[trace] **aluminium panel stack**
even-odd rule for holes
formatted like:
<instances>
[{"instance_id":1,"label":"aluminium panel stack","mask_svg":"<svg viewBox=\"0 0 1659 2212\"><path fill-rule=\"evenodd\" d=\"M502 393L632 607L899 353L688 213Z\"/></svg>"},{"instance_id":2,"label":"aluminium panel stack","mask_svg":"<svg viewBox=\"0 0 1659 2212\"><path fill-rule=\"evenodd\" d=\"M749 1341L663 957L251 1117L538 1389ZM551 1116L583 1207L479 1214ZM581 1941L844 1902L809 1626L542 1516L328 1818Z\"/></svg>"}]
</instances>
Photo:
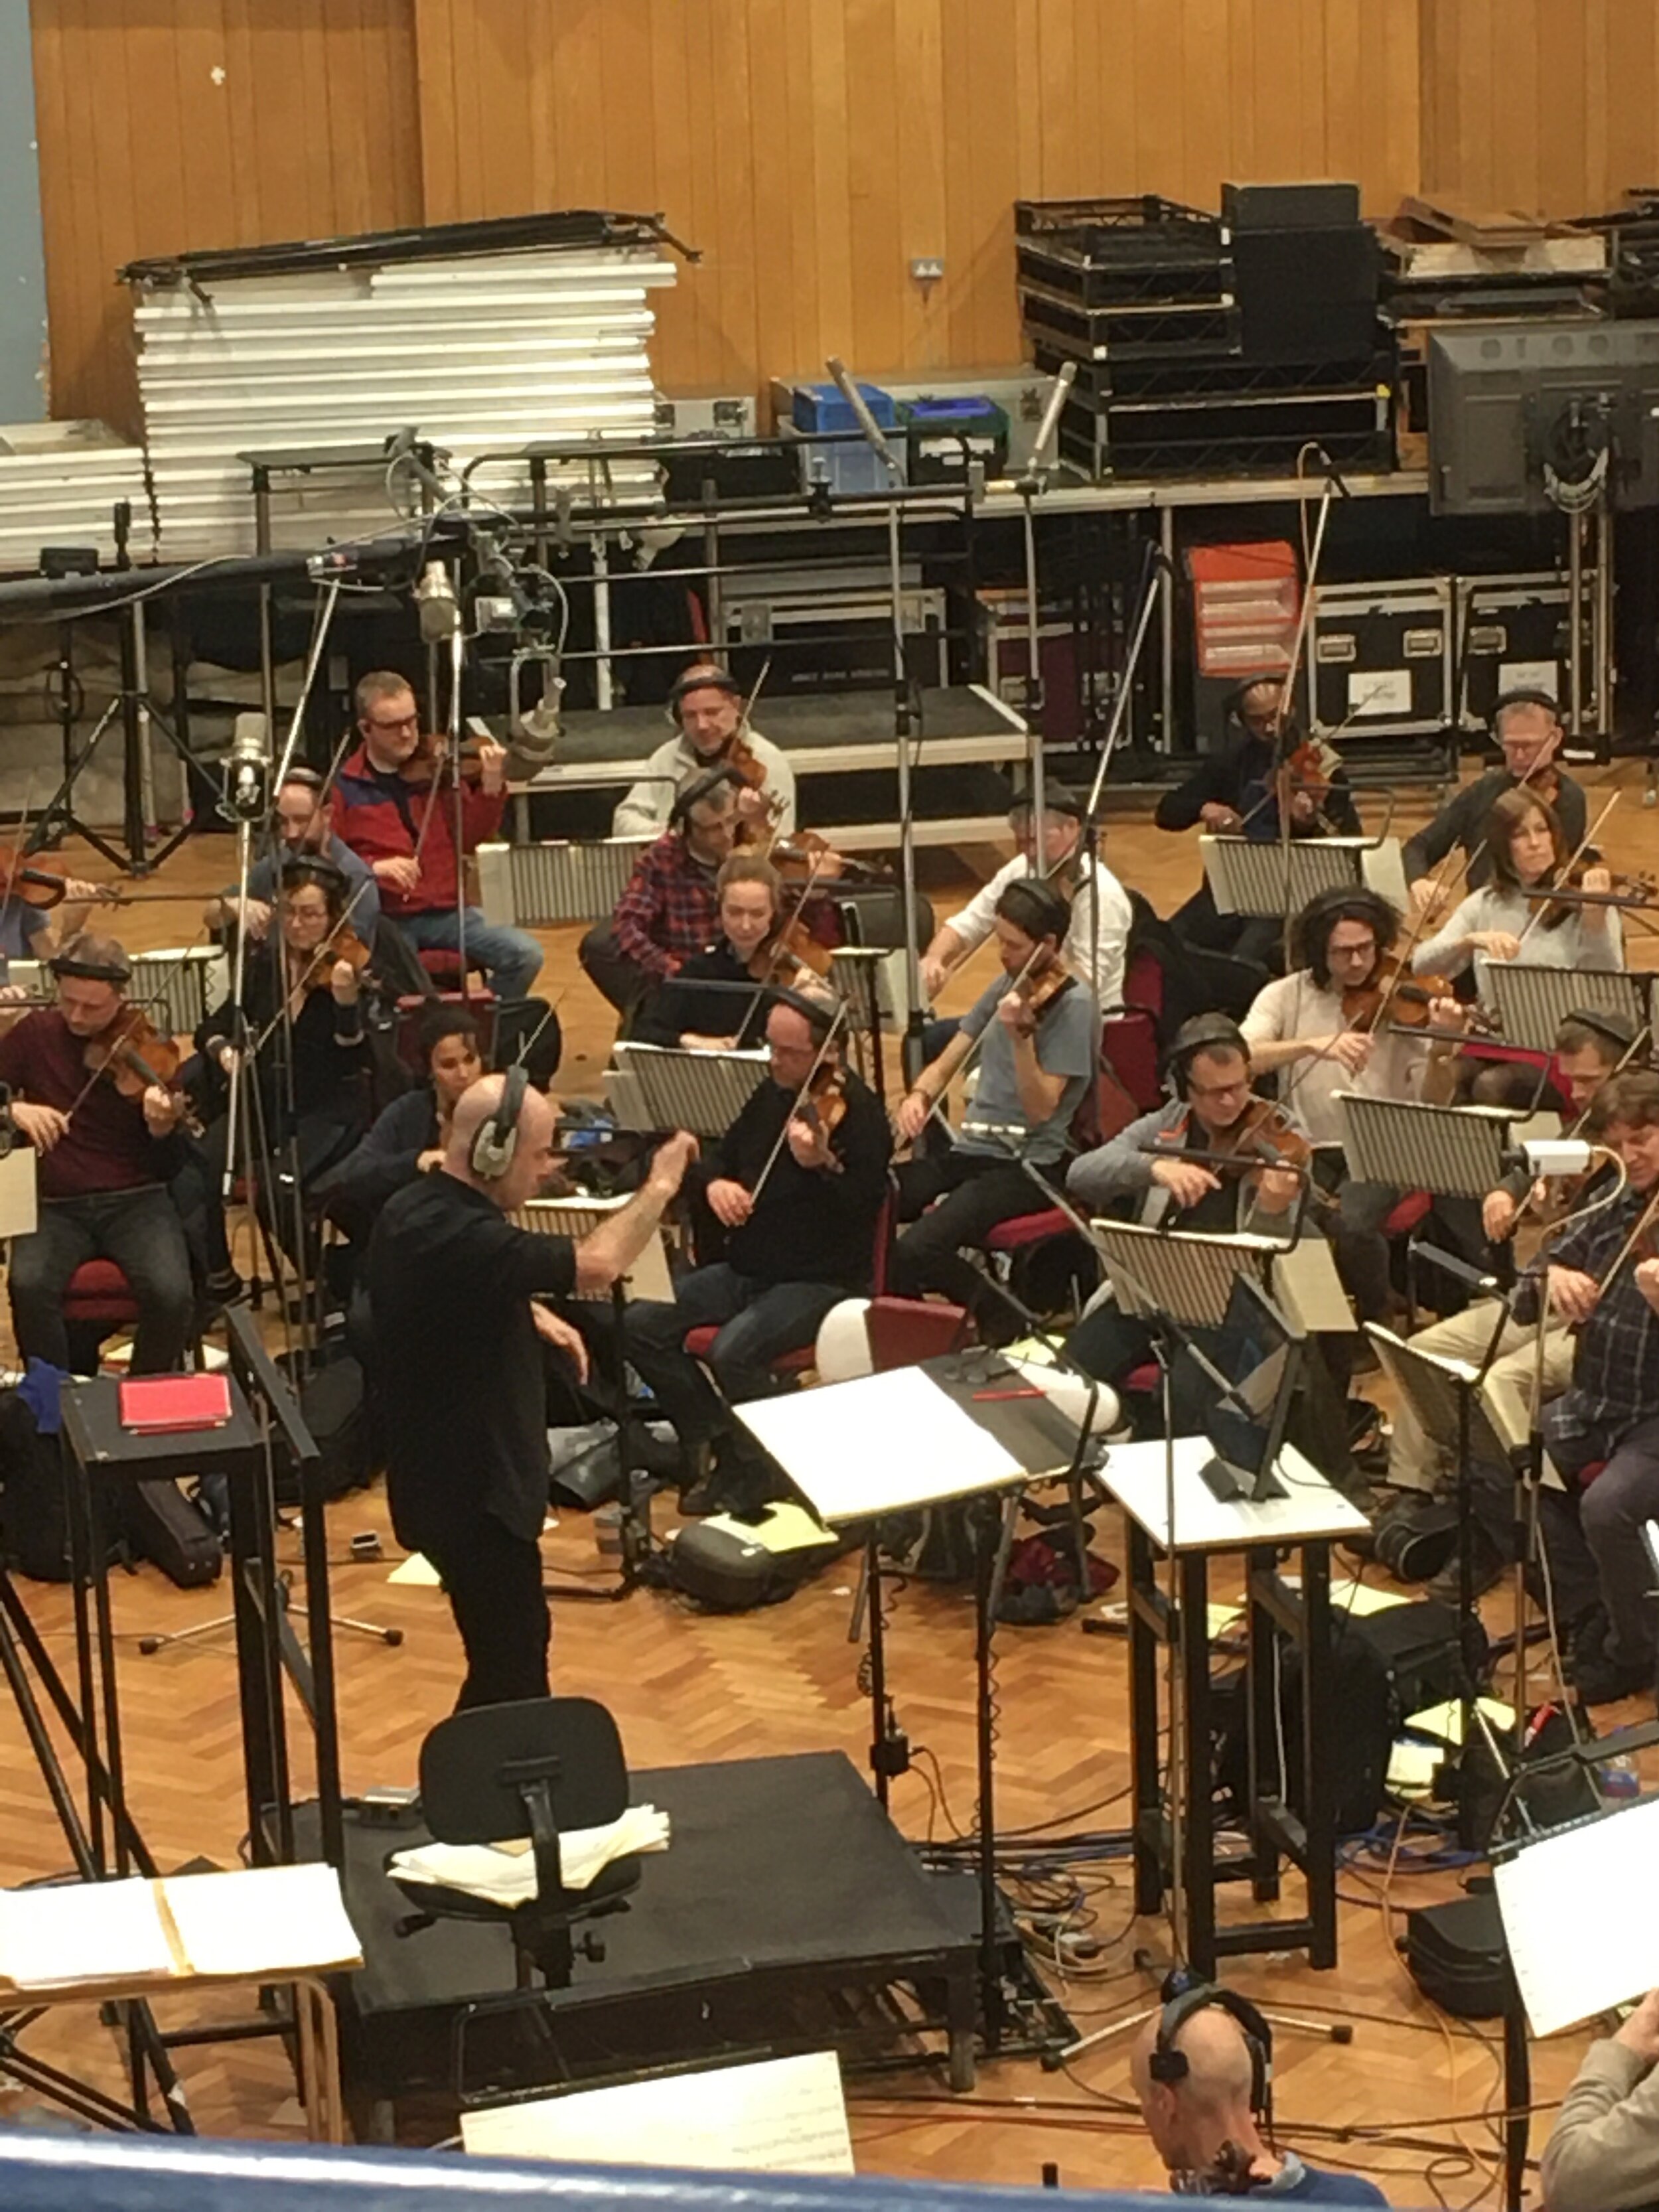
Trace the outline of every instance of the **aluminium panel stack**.
<instances>
[{"instance_id":1,"label":"aluminium panel stack","mask_svg":"<svg viewBox=\"0 0 1659 2212\"><path fill-rule=\"evenodd\" d=\"M143 450L123 441L101 422L76 421L0 425L0 572L36 573L43 547L95 547L103 563L111 563L116 550L114 510L118 502L127 502L132 513L128 549L134 560L149 557L152 544Z\"/></svg>"},{"instance_id":2,"label":"aluminium panel stack","mask_svg":"<svg viewBox=\"0 0 1659 2212\"><path fill-rule=\"evenodd\" d=\"M656 249L632 246L489 253L212 278L210 284L133 285L139 380L161 551L170 560L254 550L254 517L246 452L334 449L378 443L410 425L448 454L455 471L483 452L514 453L530 444L587 439L636 442L652 433L654 402L649 356L653 291L674 281L674 264ZM385 471L378 467L279 475L273 482L271 538L275 547L310 547L388 530L397 519ZM520 505L530 496L527 465L514 459L481 467L472 481L479 498ZM649 498L654 484L641 463L611 472L617 496ZM586 463L548 474L586 478Z\"/></svg>"}]
</instances>

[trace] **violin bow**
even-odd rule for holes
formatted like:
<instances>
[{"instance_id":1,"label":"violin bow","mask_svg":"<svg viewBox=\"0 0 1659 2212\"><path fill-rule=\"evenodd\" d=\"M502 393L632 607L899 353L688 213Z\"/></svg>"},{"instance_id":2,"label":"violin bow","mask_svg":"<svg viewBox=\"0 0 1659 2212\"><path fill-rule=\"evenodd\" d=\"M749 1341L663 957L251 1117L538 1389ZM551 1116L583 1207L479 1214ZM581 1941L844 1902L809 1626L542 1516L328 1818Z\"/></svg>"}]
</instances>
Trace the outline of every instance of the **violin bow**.
<instances>
[{"instance_id":1,"label":"violin bow","mask_svg":"<svg viewBox=\"0 0 1659 2212\"><path fill-rule=\"evenodd\" d=\"M325 961L337 957L333 950L333 939L349 919L355 906L368 888L373 878L366 878L356 888L344 905L338 921L331 927L327 938L314 951L297 981L284 988L278 1011L273 1014L248 1050L248 1059L254 1060L288 1017L288 1010L293 997L310 988L312 979ZM280 921L276 927L280 933Z\"/></svg>"},{"instance_id":2,"label":"violin bow","mask_svg":"<svg viewBox=\"0 0 1659 2212\"><path fill-rule=\"evenodd\" d=\"M1558 878L1566 878L1594 843L1603 823L1623 794L1616 788L1610 795L1594 822L1589 825L1577 848L1555 872ZM1540 902L1521 933L1518 942L1522 946L1547 910L1547 900L1553 893L1540 894Z\"/></svg>"},{"instance_id":3,"label":"violin bow","mask_svg":"<svg viewBox=\"0 0 1659 2212\"><path fill-rule=\"evenodd\" d=\"M990 1030L997 1009L1026 981L1039 956L1041 947L1035 947L1017 974L1008 981L1006 988L1000 993L992 1013L977 1036L971 1040L969 1048L951 1074L951 1082L965 1076L972 1066ZM945 1092L929 1099L929 1117L936 1117L945 1130L954 1137L955 1132L943 1108Z\"/></svg>"}]
</instances>

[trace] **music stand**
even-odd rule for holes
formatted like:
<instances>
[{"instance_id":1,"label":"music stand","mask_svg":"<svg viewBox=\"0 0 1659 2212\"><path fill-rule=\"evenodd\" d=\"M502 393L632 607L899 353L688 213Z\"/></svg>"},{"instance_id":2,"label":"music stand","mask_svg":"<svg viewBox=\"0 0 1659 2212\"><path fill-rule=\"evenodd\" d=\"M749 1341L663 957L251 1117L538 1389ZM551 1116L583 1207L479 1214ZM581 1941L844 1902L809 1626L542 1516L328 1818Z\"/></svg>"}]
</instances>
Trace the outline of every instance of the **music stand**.
<instances>
[{"instance_id":1,"label":"music stand","mask_svg":"<svg viewBox=\"0 0 1659 2212\"><path fill-rule=\"evenodd\" d=\"M1440 1195L1480 1199L1498 1187L1505 1171L1504 1156L1516 1114L1509 1109L1477 1106L1450 1107L1382 1098L1340 1091L1334 1095L1343 1116L1345 1151L1352 1180Z\"/></svg>"},{"instance_id":2,"label":"music stand","mask_svg":"<svg viewBox=\"0 0 1659 2212\"><path fill-rule=\"evenodd\" d=\"M1638 1029L1649 1025L1652 975L1612 969L1565 969L1519 962L1491 962L1485 969L1485 986L1506 1042L1519 1048L1548 1054L1553 1052L1556 1035L1570 1012L1579 1007L1620 1014Z\"/></svg>"},{"instance_id":3,"label":"music stand","mask_svg":"<svg viewBox=\"0 0 1659 2212\"><path fill-rule=\"evenodd\" d=\"M1219 1328L1226 1316L1235 1279L1243 1274L1260 1289L1267 1290L1270 1261L1283 1247L1261 1237L1230 1237L1193 1231L1169 1231L1108 1219L1095 1219L1090 1224L1109 1275L1119 1307L1126 1313L1146 1319L1169 1318L1186 1328Z\"/></svg>"},{"instance_id":4,"label":"music stand","mask_svg":"<svg viewBox=\"0 0 1659 2212\"><path fill-rule=\"evenodd\" d=\"M1287 849L1277 840L1267 842L1234 835L1200 835L1200 853L1214 902L1219 914L1275 918L1298 912L1310 898L1322 891L1360 886L1365 883L1364 855L1374 848L1375 841L1352 838L1292 839Z\"/></svg>"},{"instance_id":5,"label":"music stand","mask_svg":"<svg viewBox=\"0 0 1659 2212\"><path fill-rule=\"evenodd\" d=\"M653 840L643 837L623 837L592 841L559 840L514 845L495 842L479 846L477 854L481 908L490 924L538 927L605 921L612 915L641 854Z\"/></svg>"},{"instance_id":6,"label":"music stand","mask_svg":"<svg viewBox=\"0 0 1659 2212\"><path fill-rule=\"evenodd\" d=\"M723 1136L769 1073L769 1054L764 1050L707 1052L619 1041L614 1048L617 1072L627 1079L612 1088L607 1076L606 1097L623 1127L648 1131L684 1129L702 1139Z\"/></svg>"}]
</instances>

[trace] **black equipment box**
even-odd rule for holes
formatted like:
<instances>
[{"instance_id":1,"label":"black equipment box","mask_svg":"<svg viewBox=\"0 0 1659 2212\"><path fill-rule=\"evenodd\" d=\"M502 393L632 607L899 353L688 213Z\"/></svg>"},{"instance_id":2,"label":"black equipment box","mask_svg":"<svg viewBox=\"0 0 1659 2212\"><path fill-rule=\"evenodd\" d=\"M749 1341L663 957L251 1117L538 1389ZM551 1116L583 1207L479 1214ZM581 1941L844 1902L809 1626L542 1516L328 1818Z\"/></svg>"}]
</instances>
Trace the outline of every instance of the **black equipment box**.
<instances>
[{"instance_id":1,"label":"black equipment box","mask_svg":"<svg viewBox=\"0 0 1659 2212\"><path fill-rule=\"evenodd\" d=\"M1450 718L1453 683L1453 594L1449 578L1429 577L1385 582L1316 586L1308 642L1318 731L1357 738L1438 732Z\"/></svg>"},{"instance_id":2,"label":"black equipment box","mask_svg":"<svg viewBox=\"0 0 1659 2212\"><path fill-rule=\"evenodd\" d=\"M1061 417L1059 443L1061 458L1092 477L1149 477L1293 469L1303 446L1312 441L1340 467L1371 471L1392 467L1390 412L1394 357L1390 350L1355 361L1310 365L1197 360L1170 364L1082 365ZM1062 357L1039 341L1033 349L1038 368L1056 374Z\"/></svg>"},{"instance_id":3,"label":"black equipment box","mask_svg":"<svg viewBox=\"0 0 1659 2212\"><path fill-rule=\"evenodd\" d=\"M1501 2017L1505 2005L1507 1949L1496 1895L1489 1891L1475 1893L1447 1903L1408 1912L1403 1948L1407 1970L1422 1993L1453 2016L1472 2020Z\"/></svg>"},{"instance_id":4,"label":"black equipment box","mask_svg":"<svg viewBox=\"0 0 1659 2212\"><path fill-rule=\"evenodd\" d=\"M1460 678L1456 688L1457 720L1465 730L1487 730L1497 699L1513 689L1536 689L1564 702L1568 688L1571 648L1571 620L1567 579L1556 570L1457 579L1455 588L1457 649ZM1594 605L1595 571L1584 572L1585 605Z\"/></svg>"},{"instance_id":5,"label":"black equipment box","mask_svg":"<svg viewBox=\"0 0 1659 2212\"><path fill-rule=\"evenodd\" d=\"M1305 229L1357 225L1360 220L1360 189L1357 183L1312 180L1291 183L1252 184L1224 183L1222 187L1221 218L1235 236L1248 231Z\"/></svg>"},{"instance_id":6,"label":"black equipment box","mask_svg":"<svg viewBox=\"0 0 1659 2212\"><path fill-rule=\"evenodd\" d=\"M1382 254L1375 232L1358 222L1344 226L1244 230L1234 240L1233 252L1244 357L1250 361L1313 362L1355 359L1376 345Z\"/></svg>"},{"instance_id":7,"label":"black equipment box","mask_svg":"<svg viewBox=\"0 0 1659 2212\"><path fill-rule=\"evenodd\" d=\"M1149 195L1138 198L1016 203L1017 283L1028 337L1064 357L1083 362L1113 359L1152 361L1236 354L1240 342L1233 269L1225 227L1213 216Z\"/></svg>"}]
</instances>

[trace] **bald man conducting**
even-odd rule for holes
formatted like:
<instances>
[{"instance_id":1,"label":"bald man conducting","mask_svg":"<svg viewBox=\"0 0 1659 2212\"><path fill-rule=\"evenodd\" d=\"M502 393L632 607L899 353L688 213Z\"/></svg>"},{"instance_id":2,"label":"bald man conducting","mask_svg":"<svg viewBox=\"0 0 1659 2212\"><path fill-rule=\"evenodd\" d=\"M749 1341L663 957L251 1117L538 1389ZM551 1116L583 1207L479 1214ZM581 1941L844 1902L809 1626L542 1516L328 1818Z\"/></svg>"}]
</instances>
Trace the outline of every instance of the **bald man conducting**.
<instances>
[{"instance_id":1,"label":"bald man conducting","mask_svg":"<svg viewBox=\"0 0 1659 2212\"><path fill-rule=\"evenodd\" d=\"M456 1104L447 1152L436 1169L396 1193L381 1212L370 1243L366 1274L372 1337L372 1376L386 1453L392 1528L400 1543L427 1556L443 1580L468 1666L456 1709L547 1696L550 1626L538 1545L550 1483L541 1340L566 1352L586 1373L578 1333L535 1297L604 1291L627 1272L650 1238L697 1149L694 1137L679 1133L659 1149L635 1200L579 1243L524 1232L505 1218L538 1191L551 1170L556 1114L518 1067L473 1084Z\"/></svg>"},{"instance_id":2,"label":"bald man conducting","mask_svg":"<svg viewBox=\"0 0 1659 2212\"><path fill-rule=\"evenodd\" d=\"M1163 2005L1136 2042L1131 2075L1148 2132L1177 2193L1384 2206L1389 2200L1376 2185L1358 2176L1314 2169L1292 2151L1271 2148L1262 2135L1271 2051L1270 2032L1250 2007L1241 2008L1262 2032L1254 2041L1228 2005L1240 2002L1211 1985L1198 1983Z\"/></svg>"}]
</instances>

